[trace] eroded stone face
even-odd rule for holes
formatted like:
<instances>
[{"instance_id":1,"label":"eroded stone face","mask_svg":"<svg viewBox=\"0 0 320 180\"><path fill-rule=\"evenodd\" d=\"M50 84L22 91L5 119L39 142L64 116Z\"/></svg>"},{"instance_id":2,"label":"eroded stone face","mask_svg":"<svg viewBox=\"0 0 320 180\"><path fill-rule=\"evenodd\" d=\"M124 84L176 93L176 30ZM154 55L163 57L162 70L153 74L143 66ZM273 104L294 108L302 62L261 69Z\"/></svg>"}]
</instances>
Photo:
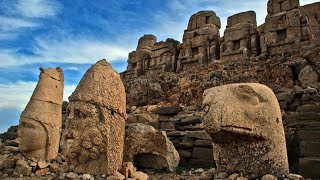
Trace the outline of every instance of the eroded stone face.
<instances>
[{"instance_id":1,"label":"eroded stone face","mask_svg":"<svg viewBox=\"0 0 320 180\"><path fill-rule=\"evenodd\" d=\"M20 119L19 132L21 142L23 142L19 147L20 150L26 153L30 153L36 151L42 151L41 156L45 157L46 141L47 137L47 133L45 127L40 122L30 119L26 118L22 118Z\"/></svg>"},{"instance_id":2,"label":"eroded stone face","mask_svg":"<svg viewBox=\"0 0 320 180\"><path fill-rule=\"evenodd\" d=\"M28 158L33 158L40 161L54 159L58 154L60 136L61 130L62 112L63 84L63 73L61 68L50 68L46 69L40 68L40 78L31 98L25 109L21 114L19 126L19 137L21 143L19 147L22 154Z\"/></svg>"},{"instance_id":3,"label":"eroded stone face","mask_svg":"<svg viewBox=\"0 0 320 180\"><path fill-rule=\"evenodd\" d=\"M69 98L67 125L61 141L62 150L74 172L80 173L97 174L111 174L117 171L120 167L122 163L122 159L124 135L124 128L126 115L125 112L125 95L124 88L119 76L105 60L101 60L90 68L86 73L80 82L75 91Z\"/></svg>"},{"instance_id":4,"label":"eroded stone face","mask_svg":"<svg viewBox=\"0 0 320 180\"><path fill-rule=\"evenodd\" d=\"M206 130L212 138L214 143L214 159L219 170L230 174L236 172L242 172L250 178L260 178L265 174L273 174L279 178L283 175L288 174L288 164L286 152L285 139L280 109L276 98L272 91L265 85L250 83L244 84L233 84L221 86L209 89L204 92L204 98L203 103L204 107L203 114L204 123Z\"/></svg>"}]
</instances>

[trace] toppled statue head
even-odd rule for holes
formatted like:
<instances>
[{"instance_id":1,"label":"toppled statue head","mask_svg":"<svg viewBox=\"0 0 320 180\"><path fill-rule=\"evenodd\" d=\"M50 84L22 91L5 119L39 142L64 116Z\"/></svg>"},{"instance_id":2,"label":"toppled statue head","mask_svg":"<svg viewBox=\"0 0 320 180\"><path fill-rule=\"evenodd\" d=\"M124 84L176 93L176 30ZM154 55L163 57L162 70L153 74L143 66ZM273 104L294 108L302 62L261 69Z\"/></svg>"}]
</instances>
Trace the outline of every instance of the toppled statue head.
<instances>
[{"instance_id":1,"label":"toppled statue head","mask_svg":"<svg viewBox=\"0 0 320 180\"><path fill-rule=\"evenodd\" d=\"M243 84L232 84L216 87L209 89L204 92L203 109L203 122L206 130L212 138L214 143L214 159L217 166L218 170L226 172L230 174L236 172L241 172L250 178L260 178L266 174L273 174L279 178L288 174L288 163L286 151L285 139L280 108L277 100L271 89L264 85L252 83L245 83Z\"/></svg>"},{"instance_id":2,"label":"toppled statue head","mask_svg":"<svg viewBox=\"0 0 320 180\"><path fill-rule=\"evenodd\" d=\"M87 71L81 80L76 89L69 98L69 104L67 110L68 115L66 129L62 136L62 140L61 144L63 153L66 157L74 171L78 173L101 174L111 174L118 170L122 163L124 137L126 113L125 112L126 106L125 91L119 75L106 60L100 60Z\"/></svg>"},{"instance_id":3,"label":"toppled statue head","mask_svg":"<svg viewBox=\"0 0 320 180\"><path fill-rule=\"evenodd\" d=\"M20 145L19 147L22 154L28 158L33 158L37 160L50 160L55 158L58 154L60 135L61 131L62 111L62 104L64 80L62 69L58 67L59 68L47 68L49 69L40 68L41 73L40 74L38 83L29 102L20 117L19 130Z\"/></svg>"}]
</instances>

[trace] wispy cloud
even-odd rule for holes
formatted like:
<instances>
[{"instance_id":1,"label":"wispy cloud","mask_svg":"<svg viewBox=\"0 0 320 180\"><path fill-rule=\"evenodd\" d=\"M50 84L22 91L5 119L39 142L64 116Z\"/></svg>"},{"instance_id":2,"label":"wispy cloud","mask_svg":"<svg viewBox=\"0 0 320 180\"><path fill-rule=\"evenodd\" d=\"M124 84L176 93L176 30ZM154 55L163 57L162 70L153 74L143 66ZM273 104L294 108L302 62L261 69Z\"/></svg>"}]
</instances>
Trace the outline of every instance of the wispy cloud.
<instances>
[{"instance_id":1,"label":"wispy cloud","mask_svg":"<svg viewBox=\"0 0 320 180\"><path fill-rule=\"evenodd\" d=\"M18 82L6 83L0 84L0 100L1 98L0 105L0 109L5 108L16 108L21 111L23 110L30 99L33 92L36 86L37 82L25 81L16 81ZM63 98L64 100L68 100L68 98L75 89L77 85L65 85L64 90L64 94Z\"/></svg>"},{"instance_id":2,"label":"wispy cloud","mask_svg":"<svg viewBox=\"0 0 320 180\"><path fill-rule=\"evenodd\" d=\"M59 62L63 63L90 64L104 58L111 62L122 61L127 59L128 53L133 50L131 46L127 47L124 45L114 44L111 42L104 41L94 40L83 38L84 39L72 38L66 38L62 40L58 40L42 38L38 38L35 43L32 49L33 55L22 54L18 53L19 49L0 49L0 59L3 59L5 61L0 61L0 67L21 66L26 64L41 63L54 62L59 63Z\"/></svg>"},{"instance_id":3,"label":"wispy cloud","mask_svg":"<svg viewBox=\"0 0 320 180\"><path fill-rule=\"evenodd\" d=\"M19 14L25 17L38 18L42 18L47 17L54 16L58 13L61 6L57 1L53 0L19 0L16 5L16 9Z\"/></svg>"},{"instance_id":4,"label":"wispy cloud","mask_svg":"<svg viewBox=\"0 0 320 180\"><path fill-rule=\"evenodd\" d=\"M9 126L18 124L19 116L29 101L37 83L37 82L22 81L19 81L15 82L3 84L0 84L0 115L1 113L0 122L0 133L6 131ZM64 93L63 100L68 100L68 98L75 89L77 85L65 85L64 89Z\"/></svg>"},{"instance_id":5,"label":"wispy cloud","mask_svg":"<svg viewBox=\"0 0 320 180\"><path fill-rule=\"evenodd\" d=\"M0 108L12 108L14 107L20 109L18 110L23 110L29 100L36 85L36 82L31 82L17 81L19 82L4 84L0 84L0 100L1 98L0 104ZM7 90L10 89L9 91Z\"/></svg>"},{"instance_id":6,"label":"wispy cloud","mask_svg":"<svg viewBox=\"0 0 320 180\"><path fill-rule=\"evenodd\" d=\"M68 66L70 67L66 67L65 70L77 71L81 71L80 70L78 67L73 66Z\"/></svg>"},{"instance_id":7,"label":"wispy cloud","mask_svg":"<svg viewBox=\"0 0 320 180\"><path fill-rule=\"evenodd\" d=\"M0 31L8 32L9 31L14 31L18 29L25 28L35 27L39 25L38 24L33 22L29 20L25 20L20 18L16 18L3 16L0 16L0 23L1 21L0 27Z\"/></svg>"}]
</instances>

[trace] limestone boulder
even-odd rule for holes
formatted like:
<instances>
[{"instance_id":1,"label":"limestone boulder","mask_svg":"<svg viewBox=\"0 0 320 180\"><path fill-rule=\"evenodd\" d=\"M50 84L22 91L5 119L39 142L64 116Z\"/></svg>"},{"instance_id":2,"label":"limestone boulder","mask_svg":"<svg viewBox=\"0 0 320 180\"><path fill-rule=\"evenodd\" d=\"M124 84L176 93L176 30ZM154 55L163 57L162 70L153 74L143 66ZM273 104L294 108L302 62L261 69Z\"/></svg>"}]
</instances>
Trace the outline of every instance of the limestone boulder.
<instances>
[{"instance_id":1,"label":"limestone boulder","mask_svg":"<svg viewBox=\"0 0 320 180\"><path fill-rule=\"evenodd\" d=\"M204 92L203 109L203 122L206 130L212 138L214 143L213 152L215 162L219 171L223 171L229 174L238 172L242 172L250 178L260 178L266 174L271 174L279 178L289 173L284 132L281 113L279 105L275 96L271 89L264 85L253 83L244 83L242 84L230 84L209 89Z\"/></svg>"},{"instance_id":2,"label":"limestone boulder","mask_svg":"<svg viewBox=\"0 0 320 180\"><path fill-rule=\"evenodd\" d=\"M307 88L308 86L316 88L318 88L317 83L318 85L319 77L316 71L309 65L307 66L306 66L300 71L299 75L299 79L302 88Z\"/></svg>"},{"instance_id":3,"label":"limestone boulder","mask_svg":"<svg viewBox=\"0 0 320 180\"><path fill-rule=\"evenodd\" d=\"M157 131L151 126L138 123L136 124L131 124L126 131L125 140L124 157L124 161L129 161L133 162L135 167L142 168L150 168L164 170L173 172L178 165L180 158L178 153L172 143L169 139L164 131Z\"/></svg>"}]
</instances>

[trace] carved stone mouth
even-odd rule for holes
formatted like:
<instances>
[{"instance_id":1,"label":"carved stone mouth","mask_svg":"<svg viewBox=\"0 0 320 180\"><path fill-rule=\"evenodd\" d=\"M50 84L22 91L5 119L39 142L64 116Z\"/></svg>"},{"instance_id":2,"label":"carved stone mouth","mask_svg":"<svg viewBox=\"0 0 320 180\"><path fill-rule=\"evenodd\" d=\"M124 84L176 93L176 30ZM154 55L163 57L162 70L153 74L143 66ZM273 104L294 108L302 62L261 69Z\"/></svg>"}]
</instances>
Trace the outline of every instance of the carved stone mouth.
<instances>
[{"instance_id":1,"label":"carved stone mouth","mask_svg":"<svg viewBox=\"0 0 320 180\"><path fill-rule=\"evenodd\" d=\"M238 140L245 141L263 141L267 139L261 134L258 129L256 129L245 127L230 125L224 125L226 126L221 126L220 130L214 134L213 139L214 142L221 143L226 143L234 141L240 141Z\"/></svg>"}]
</instances>

